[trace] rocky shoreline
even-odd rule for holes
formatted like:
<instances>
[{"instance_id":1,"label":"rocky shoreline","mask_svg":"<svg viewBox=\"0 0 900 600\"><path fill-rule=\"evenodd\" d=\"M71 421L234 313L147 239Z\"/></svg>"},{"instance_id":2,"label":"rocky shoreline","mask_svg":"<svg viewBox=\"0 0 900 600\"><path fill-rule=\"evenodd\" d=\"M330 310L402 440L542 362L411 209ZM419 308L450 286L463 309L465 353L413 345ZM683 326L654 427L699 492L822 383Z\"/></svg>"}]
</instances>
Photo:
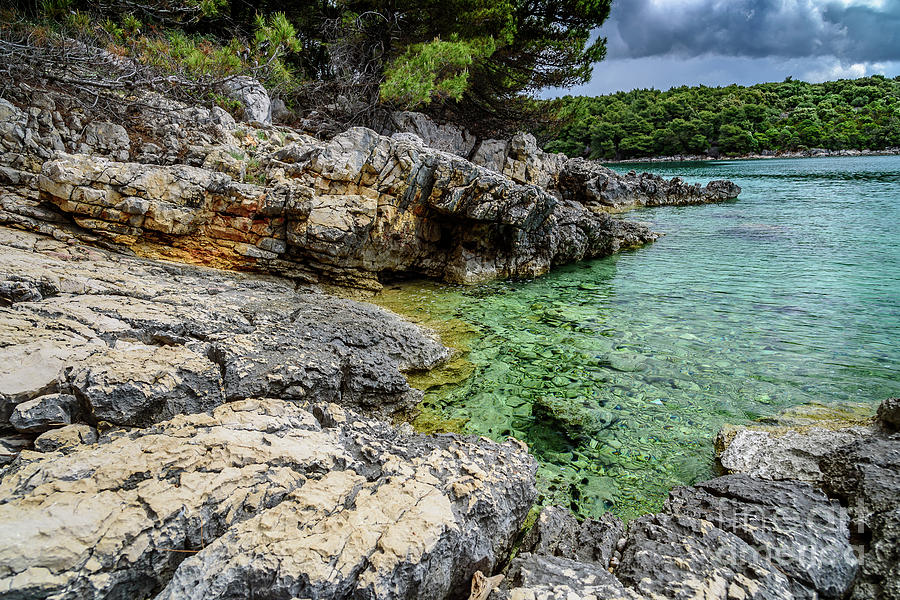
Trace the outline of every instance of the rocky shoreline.
<instances>
[{"instance_id":1,"label":"rocky shoreline","mask_svg":"<svg viewBox=\"0 0 900 600\"><path fill-rule=\"evenodd\" d=\"M324 598L465 597L476 572L507 575L490 597L527 598L591 597L670 598L698 595L711 598L895 598L896 594L900 445L898 401L884 403L877 423L855 423L842 430L802 427L776 432L749 427L723 433L722 463L735 473L673 492L663 511L624 525L611 516L579 523L564 509L545 507L509 564L508 558L535 497L536 462L523 444L452 435L425 436L381 420L411 409L419 397L401 374L427 369L447 358L447 350L428 333L368 304L335 298L281 279L151 261L0 227L0 268L9 305L0 309L4 425L0 493L0 590L10 598Z\"/></svg>"},{"instance_id":2,"label":"rocky shoreline","mask_svg":"<svg viewBox=\"0 0 900 600\"><path fill-rule=\"evenodd\" d=\"M642 225L613 217L607 213L643 205L702 203L735 199L741 190L731 182L717 181L703 187L647 174L620 176L598 164L540 152L533 137L522 134L509 141L483 141L471 159L432 148L415 133L403 132L387 136L356 127L323 142L288 128L262 124L237 124L224 110L182 106L158 96L148 96L133 117L132 133L117 123L93 121L63 95L14 93L0 104L0 222L134 253L140 256L232 269L259 271L349 290L375 292L381 280L418 275L462 284L500 277L534 277L559 264L606 255L653 241L658 235Z\"/></svg>"},{"instance_id":3,"label":"rocky shoreline","mask_svg":"<svg viewBox=\"0 0 900 600\"><path fill-rule=\"evenodd\" d=\"M617 164L650 163L737 160L755 160L797 158L855 157L860 156L891 156L900 155L900 148L889 148L882 150L832 150L817 148L807 150L790 152L769 152L730 156L688 155L660 156L617 160L603 160L603 164Z\"/></svg>"},{"instance_id":4,"label":"rocky shoreline","mask_svg":"<svg viewBox=\"0 0 900 600\"><path fill-rule=\"evenodd\" d=\"M115 123L92 120L64 97L17 90L0 102L0 593L10 599L389 598L761 598L896 598L898 482L900 471L897 401L885 402L878 420L839 439L821 434L797 446L817 460L798 477L767 466L783 464L778 443L771 458L722 459L735 473L673 492L663 512L624 525L613 517L577 522L565 509L545 507L527 533L523 529L535 499L536 461L519 441L415 433L406 422L422 398L405 376L430 370L451 356L434 334L370 304L326 294L321 287L363 294L379 289L383 280L416 274L454 282L539 275L553 266L653 241L656 233L610 214L638 206L731 200L741 191L729 182L691 185L646 174L618 175L596 163L541 153L531 136L479 141L408 115L398 119L404 130L379 133L357 127L324 142L280 126L235 123L224 111L175 105L157 97L145 98L139 134ZM732 453L747 446L744 429L727 435Z\"/></svg>"}]
</instances>

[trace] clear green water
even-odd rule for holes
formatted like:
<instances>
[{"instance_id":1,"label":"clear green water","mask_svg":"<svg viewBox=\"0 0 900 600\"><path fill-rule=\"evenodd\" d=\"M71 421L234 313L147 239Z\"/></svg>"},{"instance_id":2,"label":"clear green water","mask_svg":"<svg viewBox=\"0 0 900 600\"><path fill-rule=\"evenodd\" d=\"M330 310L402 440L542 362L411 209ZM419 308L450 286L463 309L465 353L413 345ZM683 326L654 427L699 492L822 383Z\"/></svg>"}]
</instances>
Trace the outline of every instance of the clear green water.
<instances>
[{"instance_id":1,"label":"clear green water","mask_svg":"<svg viewBox=\"0 0 900 600\"><path fill-rule=\"evenodd\" d=\"M385 304L425 321L460 320L474 331L468 342L475 373L463 381L429 389L425 403L449 418L466 420L465 431L501 439L510 434L527 442L540 461L539 486L543 501L568 505L584 516L611 510L626 519L659 507L671 487L711 477L714 467L713 438L723 423L744 423L805 402L877 402L900 391L900 157L865 157L616 166L649 170L695 182L728 177L744 188L739 201L715 205L645 209L628 213L625 218L647 222L667 235L651 246L610 258L568 266L533 281L494 283L472 287L413 282L385 291Z\"/></svg>"}]
</instances>

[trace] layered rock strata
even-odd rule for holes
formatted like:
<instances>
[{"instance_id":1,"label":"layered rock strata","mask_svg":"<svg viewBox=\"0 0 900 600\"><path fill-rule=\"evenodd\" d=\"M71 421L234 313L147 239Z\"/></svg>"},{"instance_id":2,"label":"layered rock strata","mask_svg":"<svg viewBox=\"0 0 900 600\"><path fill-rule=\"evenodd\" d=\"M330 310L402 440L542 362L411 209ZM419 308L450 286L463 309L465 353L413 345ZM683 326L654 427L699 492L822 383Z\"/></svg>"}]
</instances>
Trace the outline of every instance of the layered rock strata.
<instances>
[{"instance_id":1,"label":"layered rock strata","mask_svg":"<svg viewBox=\"0 0 900 600\"><path fill-rule=\"evenodd\" d=\"M151 109L132 116L141 137L156 139L137 144L136 135L118 124L94 121L74 107L70 113L64 95L13 95L20 105L0 98L0 222L56 235L73 235L84 241L126 248L140 255L224 268L276 273L304 281L372 291L380 288L379 279L415 275L455 282L472 282L499 277L532 277L548 271L553 265L605 255L653 241L657 236L644 226L611 217L604 211L639 205L717 201L736 197L740 189L724 181L702 188L643 175L620 176L600 165L539 152L531 136L518 136L504 147L502 165L482 152L472 160L427 146L415 134L403 133L388 137L363 128L352 129L323 142L289 129L261 124L239 125L223 110L178 106L153 96L143 100Z\"/></svg>"},{"instance_id":2,"label":"layered rock strata","mask_svg":"<svg viewBox=\"0 0 900 600\"><path fill-rule=\"evenodd\" d=\"M403 371L428 369L447 357L448 351L428 333L377 307L301 289L287 281L142 260L0 227L0 281L10 284L0 311L0 404L3 408L0 495L0 595L6 598L329 598L460 597L476 571L494 571L504 559L535 497L536 463L523 445L454 436L425 437L378 419L412 410L421 396L407 384Z\"/></svg>"},{"instance_id":3,"label":"layered rock strata","mask_svg":"<svg viewBox=\"0 0 900 600\"><path fill-rule=\"evenodd\" d=\"M0 428L13 428L22 433L36 433L71 423L107 426L145 427L180 414L208 411L227 401L263 396L312 401L337 402L369 414L389 417L413 410L422 396L408 385L403 371L430 369L450 354L432 335L375 306L296 288L292 282L142 260L0 227L0 281L21 291L3 297L0 315Z\"/></svg>"}]
</instances>

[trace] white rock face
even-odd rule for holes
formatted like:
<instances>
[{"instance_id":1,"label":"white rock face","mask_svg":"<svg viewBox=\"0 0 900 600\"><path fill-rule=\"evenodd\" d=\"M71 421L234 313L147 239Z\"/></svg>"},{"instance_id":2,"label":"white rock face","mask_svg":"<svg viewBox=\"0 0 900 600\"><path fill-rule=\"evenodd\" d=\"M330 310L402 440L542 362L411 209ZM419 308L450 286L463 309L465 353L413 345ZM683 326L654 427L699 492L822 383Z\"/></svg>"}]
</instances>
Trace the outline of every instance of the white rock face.
<instances>
[{"instance_id":1,"label":"white rock face","mask_svg":"<svg viewBox=\"0 0 900 600\"><path fill-rule=\"evenodd\" d=\"M294 403L277 400L244 400L223 405L210 414L185 415L132 434L105 437L65 454L26 452L0 485L0 594L10 598L67 600L143 597L166 584L159 600L246 598L248 588L268 582L258 598L377 598L458 596L477 569L492 569L507 551L533 500L535 463L518 443L496 444L484 440L400 434L388 424L364 419L335 405L315 405L311 412Z\"/></svg>"},{"instance_id":2,"label":"white rock face","mask_svg":"<svg viewBox=\"0 0 900 600\"><path fill-rule=\"evenodd\" d=\"M842 430L825 429L813 427L803 431L771 431L748 429L739 430L718 458L723 468L733 473L744 473L765 479L782 480L792 479L811 482L819 482L822 476L819 466L820 459L841 447L872 433L870 428L852 427Z\"/></svg>"},{"instance_id":3,"label":"white rock face","mask_svg":"<svg viewBox=\"0 0 900 600\"><path fill-rule=\"evenodd\" d=\"M244 110L244 120L253 123L258 123L267 125L272 123L272 109L270 97L264 86L258 81L248 76L237 76L223 83L223 89L229 97L242 103Z\"/></svg>"}]
</instances>

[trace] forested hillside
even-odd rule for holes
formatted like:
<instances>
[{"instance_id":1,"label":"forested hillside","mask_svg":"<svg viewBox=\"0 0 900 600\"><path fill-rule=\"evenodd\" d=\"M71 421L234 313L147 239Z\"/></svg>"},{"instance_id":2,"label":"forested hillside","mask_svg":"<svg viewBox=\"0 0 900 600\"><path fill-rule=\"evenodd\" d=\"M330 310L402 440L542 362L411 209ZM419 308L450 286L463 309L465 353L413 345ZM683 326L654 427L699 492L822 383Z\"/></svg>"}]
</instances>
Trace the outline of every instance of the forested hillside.
<instances>
[{"instance_id":1,"label":"forested hillside","mask_svg":"<svg viewBox=\"0 0 900 600\"><path fill-rule=\"evenodd\" d=\"M900 146L900 78L888 79L881 75L867 78L813 84L790 80L744 87L735 85L720 88L700 87L678 87L665 92L651 89L638 90L597 97L565 97L548 103L560 120L556 129L544 129L545 149L573 156L608 159L620 159L683 154L739 155L767 151L789 151L819 148L832 150L851 149L881 149Z\"/></svg>"}]
</instances>

